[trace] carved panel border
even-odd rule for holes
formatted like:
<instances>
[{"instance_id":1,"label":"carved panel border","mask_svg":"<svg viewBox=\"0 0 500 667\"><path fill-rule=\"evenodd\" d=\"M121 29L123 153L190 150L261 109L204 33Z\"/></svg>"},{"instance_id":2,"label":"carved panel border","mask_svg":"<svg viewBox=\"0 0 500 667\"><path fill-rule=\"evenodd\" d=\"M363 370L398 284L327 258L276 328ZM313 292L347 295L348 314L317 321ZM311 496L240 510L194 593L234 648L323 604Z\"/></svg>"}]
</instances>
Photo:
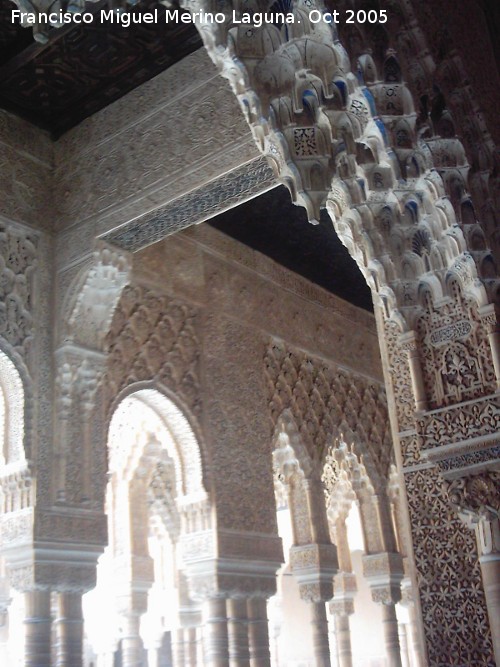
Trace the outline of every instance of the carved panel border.
<instances>
[{"instance_id":1,"label":"carved panel border","mask_svg":"<svg viewBox=\"0 0 500 667\"><path fill-rule=\"evenodd\" d=\"M276 186L275 177L265 158L260 157L227 174L155 211L103 236L105 240L131 252L135 252L161 240L171 234L203 221L223 211L233 207Z\"/></svg>"}]
</instances>

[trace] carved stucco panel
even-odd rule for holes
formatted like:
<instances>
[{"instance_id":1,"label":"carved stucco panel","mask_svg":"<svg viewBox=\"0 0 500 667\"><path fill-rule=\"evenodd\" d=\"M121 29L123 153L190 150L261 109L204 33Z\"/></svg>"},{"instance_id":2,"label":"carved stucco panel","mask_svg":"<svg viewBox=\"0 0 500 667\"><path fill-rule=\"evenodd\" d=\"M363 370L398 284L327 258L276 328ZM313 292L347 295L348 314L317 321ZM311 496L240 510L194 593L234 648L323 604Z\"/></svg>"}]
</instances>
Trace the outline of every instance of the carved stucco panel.
<instances>
[{"instance_id":1,"label":"carved stucco panel","mask_svg":"<svg viewBox=\"0 0 500 667\"><path fill-rule=\"evenodd\" d=\"M145 84L145 96L152 96L151 105L146 108L138 90L128 96L128 123L120 121L116 130L113 120L123 105L120 101L95 116L106 116L101 124L114 129L105 136L89 137L83 128L73 130L56 151L56 167L54 175L64 196L60 204L60 225L74 222L135 198L152 188L156 190L164 183L192 170L194 163L199 168L205 163L205 179L209 180L214 156L224 152L227 167L227 151L233 143L248 145L236 159L235 166L256 156L256 149L247 142L249 131L227 84L215 73L207 61L204 79L195 87L188 85L183 93L171 96L168 85L174 72L169 73L161 87L161 79L153 93L151 85ZM199 173L190 187L200 184ZM195 65L202 57L194 54ZM220 174L217 167L212 177ZM185 65L182 71L187 76Z\"/></svg>"},{"instance_id":2,"label":"carved stucco panel","mask_svg":"<svg viewBox=\"0 0 500 667\"><path fill-rule=\"evenodd\" d=\"M128 286L124 290L116 310L107 339L108 351L108 368L106 380L107 392L107 407L123 388L135 382L155 380L178 394L196 417L201 414L201 399L199 387L199 353L198 314L196 309L185 302L154 293L144 288Z\"/></svg>"},{"instance_id":3,"label":"carved stucco panel","mask_svg":"<svg viewBox=\"0 0 500 667\"><path fill-rule=\"evenodd\" d=\"M218 525L224 528L270 533L276 533L276 518L273 491L271 448L271 439L266 423L266 411L265 388L260 365L264 348L263 340L258 333L240 323L222 316L218 313L211 313L206 316L203 329L204 371L204 389L208 435L211 445L211 466L216 489Z\"/></svg>"},{"instance_id":4,"label":"carved stucco panel","mask_svg":"<svg viewBox=\"0 0 500 667\"><path fill-rule=\"evenodd\" d=\"M275 340L268 345L264 359L264 364L272 429L285 408L291 411L304 442L314 460L322 460L330 439L338 435L343 428L355 434L357 444L374 463L378 474L384 476L387 472L391 455L391 442L385 393L380 385L363 377L296 349L281 341Z\"/></svg>"},{"instance_id":5,"label":"carved stucco panel","mask_svg":"<svg viewBox=\"0 0 500 667\"><path fill-rule=\"evenodd\" d=\"M494 664L493 652L474 534L465 527L452 508L437 468L428 467L405 475L411 522L411 526L417 573L417 579L430 664L443 667L450 664L477 667Z\"/></svg>"}]
</instances>

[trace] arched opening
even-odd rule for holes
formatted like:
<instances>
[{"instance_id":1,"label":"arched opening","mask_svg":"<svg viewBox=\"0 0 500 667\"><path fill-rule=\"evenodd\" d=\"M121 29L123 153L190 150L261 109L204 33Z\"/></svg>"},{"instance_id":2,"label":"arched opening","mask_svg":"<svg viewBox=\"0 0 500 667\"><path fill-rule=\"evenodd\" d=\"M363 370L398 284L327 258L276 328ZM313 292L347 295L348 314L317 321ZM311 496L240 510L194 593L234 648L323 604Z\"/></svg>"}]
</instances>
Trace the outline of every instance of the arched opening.
<instances>
[{"instance_id":1,"label":"arched opening","mask_svg":"<svg viewBox=\"0 0 500 667\"><path fill-rule=\"evenodd\" d=\"M109 544L99 562L96 588L84 597L87 658L98 665L119 664L125 667L138 664L154 664L160 667L169 667L175 659L175 652L188 651L195 656L201 652L201 613L199 607L190 599L184 557L184 540L211 531L211 509L203 478L202 460L198 441L189 420L175 402L156 389L142 388L123 398L117 406L110 421L108 440L109 465L106 498Z\"/></svg>"},{"instance_id":2,"label":"arched opening","mask_svg":"<svg viewBox=\"0 0 500 667\"><path fill-rule=\"evenodd\" d=\"M0 514L4 515L12 513L28 512L34 501L33 489L27 464L24 445L25 423L25 402L23 382L15 365L5 353L0 350ZM24 611L22 594L11 588L5 561L0 556L0 664L17 664L22 658L24 640L21 621Z\"/></svg>"},{"instance_id":3,"label":"arched opening","mask_svg":"<svg viewBox=\"0 0 500 667\"><path fill-rule=\"evenodd\" d=\"M284 667L311 664L327 664L330 652L326 602L333 596L333 579L337 565L334 547L328 535L326 508L321 485L315 464L304 445L295 423L289 412L285 411L277 423L273 456L275 494L279 534L283 541L285 563L277 574L277 594L269 602L269 608L272 667Z\"/></svg>"},{"instance_id":4,"label":"arched opening","mask_svg":"<svg viewBox=\"0 0 500 667\"><path fill-rule=\"evenodd\" d=\"M24 391L21 377L14 364L4 352L0 351L0 466L9 466L16 464L22 464L26 462L24 448ZM2 474L6 473L8 469L3 469Z\"/></svg>"}]
</instances>

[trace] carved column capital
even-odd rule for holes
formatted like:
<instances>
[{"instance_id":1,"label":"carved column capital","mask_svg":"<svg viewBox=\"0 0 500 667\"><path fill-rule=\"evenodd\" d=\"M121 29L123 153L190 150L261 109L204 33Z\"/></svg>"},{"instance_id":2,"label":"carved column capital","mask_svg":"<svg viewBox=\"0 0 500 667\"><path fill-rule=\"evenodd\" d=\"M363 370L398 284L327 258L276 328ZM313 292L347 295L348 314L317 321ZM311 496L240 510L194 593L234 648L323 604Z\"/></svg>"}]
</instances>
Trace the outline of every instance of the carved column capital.
<instances>
[{"instance_id":1,"label":"carved column capital","mask_svg":"<svg viewBox=\"0 0 500 667\"><path fill-rule=\"evenodd\" d=\"M336 549L333 544L306 544L308 545L293 546L290 550L290 556L291 570L299 585L301 598L309 602L329 601L333 595L333 578L337 572L338 568Z\"/></svg>"},{"instance_id":2,"label":"carved column capital","mask_svg":"<svg viewBox=\"0 0 500 667\"><path fill-rule=\"evenodd\" d=\"M363 557L363 567L364 575L368 582L372 593L372 599L378 603L392 605L400 601L401 597L401 584L404 574L402 558L399 553L385 553L370 554Z\"/></svg>"},{"instance_id":3,"label":"carved column capital","mask_svg":"<svg viewBox=\"0 0 500 667\"><path fill-rule=\"evenodd\" d=\"M331 614L344 616L354 614L354 597L357 591L356 575L351 572L338 572L334 578L334 598L329 603L329 607Z\"/></svg>"}]
</instances>

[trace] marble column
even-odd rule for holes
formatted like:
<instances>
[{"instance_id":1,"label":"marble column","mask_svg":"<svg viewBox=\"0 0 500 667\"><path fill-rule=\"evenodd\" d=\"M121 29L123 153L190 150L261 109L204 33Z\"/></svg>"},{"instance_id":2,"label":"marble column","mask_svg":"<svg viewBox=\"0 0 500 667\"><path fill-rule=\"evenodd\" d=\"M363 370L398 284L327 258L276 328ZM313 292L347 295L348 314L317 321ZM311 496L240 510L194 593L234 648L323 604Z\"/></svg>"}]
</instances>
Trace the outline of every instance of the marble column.
<instances>
[{"instance_id":1,"label":"marble column","mask_svg":"<svg viewBox=\"0 0 500 667\"><path fill-rule=\"evenodd\" d=\"M204 640L204 651L205 667L230 667L228 631L228 623L226 607L226 599L223 597L213 597L205 600L203 604Z\"/></svg>"},{"instance_id":2,"label":"marble column","mask_svg":"<svg viewBox=\"0 0 500 667\"><path fill-rule=\"evenodd\" d=\"M142 639L139 632L141 614L134 614L132 613L122 617L123 628L121 641L122 657L122 667L142 667L143 656L144 652Z\"/></svg>"},{"instance_id":3,"label":"marble column","mask_svg":"<svg viewBox=\"0 0 500 667\"><path fill-rule=\"evenodd\" d=\"M396 604L401 600L401 583L403 579L403 562L399 553L391 552L382 552L363 556L363 562L364 574L371 589L372 599L382 607L382 627L384 636L387 667L402 667L398 623L396 612Z\"/></svg>"},{"instance_id":4,"label":"marble column","mask_svg":"<svg viewBox=\"0 0 500 667\"><path fill-rule=\"evenodd\" d=\"M422 651L418 628L418 622L412 584L410 578L406 577L401 584L402 598L400 604L407 609L409 621L406 627L406 639L408 647L408 653L410 657L410 663L411 667L423 667L425 660L422 659ZM403 653L403 645L402 650Z\"/></svg>"},{"instance_id":5,"label":"marble column","mask_svg":"<svg viewBox=\"0 0 500 667\"><path fill-rule=\"evenodd\" d=\"M388 667L402 667L401 653L399 641L399 633L398 622L396 614L395 604L390 602L382 604L382 625L383 629L386 655Z\"/></svg>"},{"instance_id":6,"label":"marble column","mask_svg":"<svg viewBox=\"0 0 500 667\"><path fill-rule=\"evenodd\" d=\"M336 613L334 616L335 631L335 635L337 650L338 661L339 667L352 667L352 654L350 628L349 617L347 614Z\"/></svg>"},{"instance_id":7,"label":"marble column","mask_svg":"<svg viewBox=\"0 0 500 667\"><path fill-rule=\"evenodd\" d=\"M352 667L352 652L350 626L350 622L349 618L354 612L354 597L357 591L356 575L350 571L344 571L339 573L335 576L334 583L334 598L330 601L329 606L330 612L334 619L335 635L338 661L339 667ZM338 547L339 558L347 567L351 568L350 556L346 559L340 557L343 549Z\"/></svg>"},{"instance_id":8,"label":"marble column","mask_svg":"<svg viewBox=\"0 0 500 667\"><path fill-rule=\"evenodd\" d=\"M320 601L311 603L311 620L313 631L313 647L316 667L331 667L329 640L328 623L326 609L326 605L324 601Z\"/></svg>"},{"instance_id":9,"label":"marble column","mask_svg":"<svg viewBox=\"0 0 500 667\"><path fill-rule=\"evenodd\" d=\"M195 626L191 626L184 629L185 643L185 667L198 667L198 628Z\"/></svg>"},{"instance_id":10,"label":"marble column","mask_svg":"<svg viewBox=\"0 0 500 667\"><path fill-rule=\"evenodd\" d=\"M172 659L173 667L185 667L185 647L184 628L180 627L172 631Z\"/></svg>"},{"instance_id":11,"label":"marble column","mask_svg":"<svg viewBox=\"0 0 500 667\"><path fill-rule=\"evenodd\" d=\"M51 599L50 591L46 590L33 590L25 593L25 648L24 667L51 667Z\"/></svg>"},{"instance_id":12,"label":"marble column","mask_svg":"<svg viewBox=\"0 0 500 667\"><path fill-rule=\"evenodd\" d=\"M159 654L159 650L162 643L156 643L147 647L147 667L159 667L160 662L159 661L160 657Z\"/></svg>"},{"instance_id":13,"label":"marble column","mask_svg":"<svg viewBox=\"0 0 500 667\"><path fill-rule=\"evenodd\" d=\"M492 638L496 662L500 666L500 526L498 518L491 521L481 520L477 527L478 548L480 556L479 560L480 564Z\"/></svg>"},{"instance_id":14,"label":"marble column","mask_svg":"<svg viewBox=\"0 0 500 667\"><path fill-rule=\"evenodd\" d=\"M270 649L269 632L267 610L267 599L255 597L247 600L247 607L249 624L248 629L249 639L250 661L251 667L270 667Z\"/></svg>"},{"instance_id":15,"label":"marble column","mask_svg":"<svg viewBox=\"0 0 500 667\"><path fill-rule=\"evenodd\" d=\"M55 619L56 655L56 667L82 667L83 631L82 596L81 592L59 592L57 595L57 615Z\"/></svg>"},{"instance_id":16,"label":"marble column","mask_svg":"<svg viewBox=\"0 0 500 667\"><path fill-rule=\"evenodd\" d=\"M404 623L399 623L399 639L401 654L402 667L411 667L408 642L407 625Z\"/></svg>"},{"instance_id":17,"label":"marble column","mask_svg":"<svg viewBox=\"0 0 500 667\"><path fill-rule=\"evenodd\" d=\"M230 598L227 600L228 634L229 662L231 667L250 667L249 637L248 619L247 608L247 601L243 598Z\"/></svg>"}]
</instances>

